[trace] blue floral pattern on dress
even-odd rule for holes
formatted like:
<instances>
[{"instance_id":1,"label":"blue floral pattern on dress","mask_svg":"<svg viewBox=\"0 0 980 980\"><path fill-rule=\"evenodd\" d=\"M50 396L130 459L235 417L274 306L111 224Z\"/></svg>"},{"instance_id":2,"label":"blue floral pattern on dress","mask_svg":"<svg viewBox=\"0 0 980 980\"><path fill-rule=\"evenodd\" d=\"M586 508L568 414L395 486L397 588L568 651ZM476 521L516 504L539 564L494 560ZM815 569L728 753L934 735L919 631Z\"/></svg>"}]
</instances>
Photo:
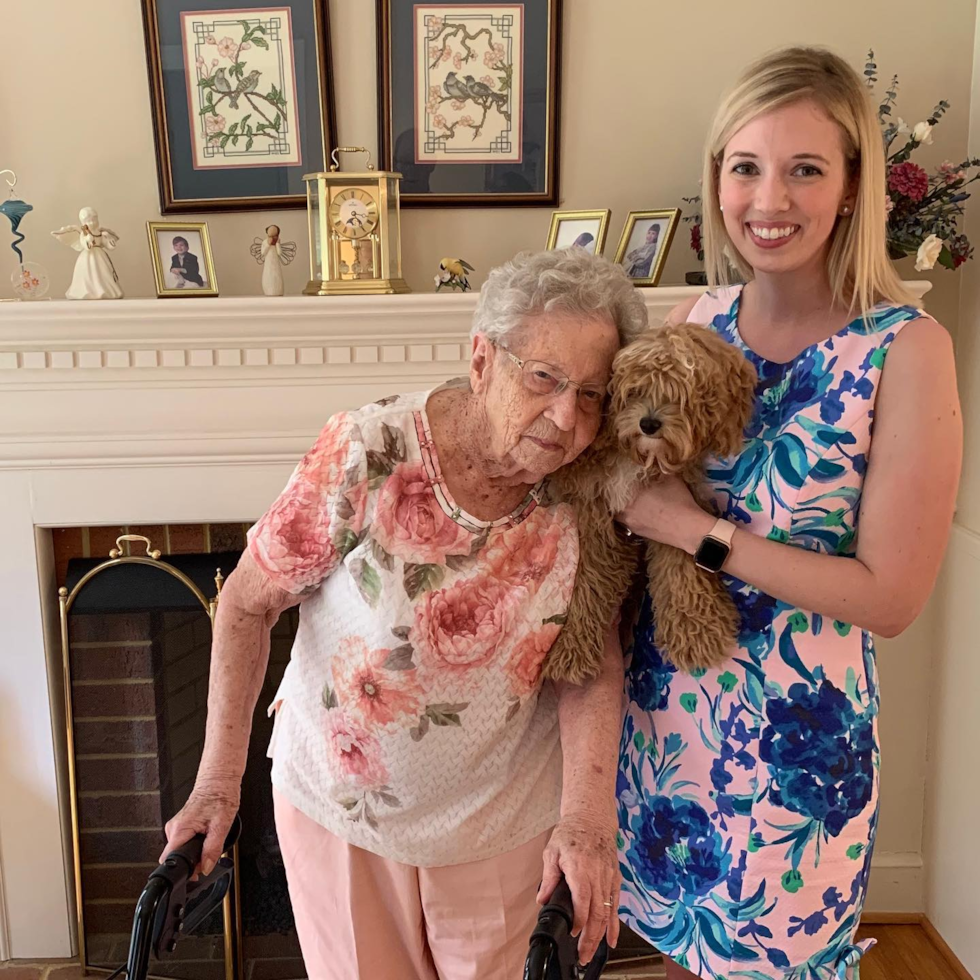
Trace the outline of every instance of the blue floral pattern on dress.
<instances>
[{"instance_id":1,"label":"blue floral pattern on dress","mask_svg":"<svg viewBox=\"0 0 980 980\"><path fill-rule=\"evenodd\" d=\"M632 928L696 975L713 980L857 980L861 955L868 945L853 943L866 892L877 822L879 750L877 740L878 688L872 637L857 628L784 603L735 578L722 576L740 615L739 641L728 661L712 671L679 672L659 653L652 608L646 599L635 628L626 682L629 704L624 725L618 786L622 873L621 914ZM740 455L709 460L707 478L716 512L752 533L789 546L850 558L855 555L861 493L870 445L876 393L887 351L903 324L924 314L915 308L880 306L784 364L765 360L746 346L738 331L739 286L705 294L690 315L741 349L759 373L755 409Z\"/></svg>"}]
</instances>

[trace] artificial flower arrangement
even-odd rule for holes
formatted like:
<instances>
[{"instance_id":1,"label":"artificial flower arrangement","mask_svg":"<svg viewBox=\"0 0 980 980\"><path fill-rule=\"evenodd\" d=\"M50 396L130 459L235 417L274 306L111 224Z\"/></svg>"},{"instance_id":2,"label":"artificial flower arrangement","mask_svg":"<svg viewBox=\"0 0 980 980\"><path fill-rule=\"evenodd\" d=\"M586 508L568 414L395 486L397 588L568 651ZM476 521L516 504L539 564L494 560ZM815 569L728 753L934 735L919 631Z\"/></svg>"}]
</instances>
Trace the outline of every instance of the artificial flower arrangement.
<instances>
[{"instance_id":1,"label":"artificial flower arrangement","mask_svg":"<svg viewBox=\"0 0 980 980\"><path fill-rule=\"evenodd\" d=\"M915 271L931 270L936 262L948 269L955 269L973 256L973 248L965 235L959 232L958 221L964 213L963 203L971 196L964 188L980 177L980 159L968 159L958 164L943 162L932 175L909 158L920 145L933 143L932 132L950 105L942 99L927 119L911 127L899 117L891 118L898 87L898 76L894 75L876 112L882 128L886 159L887 211L887 241L891 258L916 255ZM869 52L864 72L870 90L878 81L873 50Z\"/></svg>"},{"instance_id":2,"label":"artificial flower arrangement","mask_svg":"<svg viewBox=\"0 0 980 980\"><path fill-rule=\"evenodd\" d=\"M980 158L968 159L958 164L943 162L932 175L909 158L920 145L933 143L932 132L950 106L942 99L927 119L911 127L899 117L891 118L897 96L898 78L895 74L876 113L882 130L886 159L886 176L887 244L890 257L896 260L910 254L916 256L915 271L931 270L937 262L952 271L973 256L973 249L966 235L959 231L958 222L964 211L964 203L971 195L964 188L980 177ZM690 246L701 263L704 259L701 214L699 210L682 219L690 224ZM878 80L873 51L869 51L864 71L869 89L873 89ZM682 199L698 209L701 202L700 195Z\"/></svg>"}]
</instances>

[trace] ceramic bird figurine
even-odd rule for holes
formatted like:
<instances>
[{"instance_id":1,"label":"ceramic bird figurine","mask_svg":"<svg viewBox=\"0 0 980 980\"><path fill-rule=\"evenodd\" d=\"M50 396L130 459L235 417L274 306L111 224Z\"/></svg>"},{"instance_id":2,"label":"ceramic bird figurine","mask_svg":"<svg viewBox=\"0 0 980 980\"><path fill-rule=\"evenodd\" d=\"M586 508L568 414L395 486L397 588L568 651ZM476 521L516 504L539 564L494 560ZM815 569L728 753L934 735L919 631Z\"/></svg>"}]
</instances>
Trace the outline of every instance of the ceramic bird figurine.
<instances>
[{"instance_id":1,"label":"ceramic bird figurine","mask_svg":"<svg viewBox=\"0 0 980 980\"><path fill-rule=\"evenodd\" d=\"M465 292L471 288L466 273L475 271L473 267L463 259L457 258L443 258L440 263L439 272L434 278L437 293L445 286L454 289L458 289Z\"/></svg>"},{"instance_id":2,"label":"ceramic bird figurine","mask_svg":"<svg viewBox=\"0 0 980 980\"><path fill-rule=\"evenodd\" d=\"M261 72L257 69L252 71L241 79L236 88L229 96L229 106L232 108L238 108L238 100L240 96L253 92L257 87Z\"/></svg>"}]
</instances>

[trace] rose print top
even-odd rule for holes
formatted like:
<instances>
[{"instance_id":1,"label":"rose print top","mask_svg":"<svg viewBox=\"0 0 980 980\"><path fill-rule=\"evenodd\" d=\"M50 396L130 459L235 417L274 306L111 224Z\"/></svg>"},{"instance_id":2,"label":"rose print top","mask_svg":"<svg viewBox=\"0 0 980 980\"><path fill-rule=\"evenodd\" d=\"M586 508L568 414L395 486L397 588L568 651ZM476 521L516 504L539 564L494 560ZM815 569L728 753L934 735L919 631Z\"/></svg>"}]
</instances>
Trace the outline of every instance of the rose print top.
<instances>
[{"instance_id":1,"label":"rose print top","mask_svg":"<svg viewBox=\"0 0 980 980\"><path fill-rule=\"evenodd\" d=\"M559 814L561 767L555 692L541 681L541 665L564 620L579 556L573 512L565 505L539 505L539 485L510 516L488 523L461 511L444 482L425 413L426 392L391 398L332 418L273 506L249 532L249 554L277 587L305 598L291 659L274 705L278 710L271 748L273 785L298 809L347 842L400 862L420 866L455 864L503 853L530 840L554 824Z\"/></svg>"}]
</instances>

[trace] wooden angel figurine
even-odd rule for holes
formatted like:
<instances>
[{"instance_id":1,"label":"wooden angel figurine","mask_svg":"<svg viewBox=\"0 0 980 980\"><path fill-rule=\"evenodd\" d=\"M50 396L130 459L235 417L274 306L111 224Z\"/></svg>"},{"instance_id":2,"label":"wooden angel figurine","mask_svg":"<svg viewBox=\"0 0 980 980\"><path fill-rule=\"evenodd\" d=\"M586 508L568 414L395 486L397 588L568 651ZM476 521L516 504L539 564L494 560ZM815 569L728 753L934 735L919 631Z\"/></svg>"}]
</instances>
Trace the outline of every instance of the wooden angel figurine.
<instances>
[{"instance_id":1,"label":"wooden angel figurine","mask_svg":"<svg viewBox=\"0 0 980 980\"><path fill-rule=\"evenodd\" d=\"M274 224L267 227L265 239L255 238L250 249L253 258L263 266L262 287L263 294L269 296L282 296L284 292L282 268L292 262L296 255L297 247L295 242L281 242L280 237L280 227Z\"/></svg>"},{"instance_id":2,"label":"wooden angel figurine","mask_svg":"<svg viewBox=\"0 0 980 980\"><path fill-rule=\"evenodd\" d=\"M65 298L78 300L93 299L118 299L124 297L114 266L109 255L109 250L114 249L119 239L114 232L100 225L97 213L93 208L85 207L79 213L79 225L68 225L50 234L80 253L75 265L72 281Z\"/></svg>"}]
</instances>

